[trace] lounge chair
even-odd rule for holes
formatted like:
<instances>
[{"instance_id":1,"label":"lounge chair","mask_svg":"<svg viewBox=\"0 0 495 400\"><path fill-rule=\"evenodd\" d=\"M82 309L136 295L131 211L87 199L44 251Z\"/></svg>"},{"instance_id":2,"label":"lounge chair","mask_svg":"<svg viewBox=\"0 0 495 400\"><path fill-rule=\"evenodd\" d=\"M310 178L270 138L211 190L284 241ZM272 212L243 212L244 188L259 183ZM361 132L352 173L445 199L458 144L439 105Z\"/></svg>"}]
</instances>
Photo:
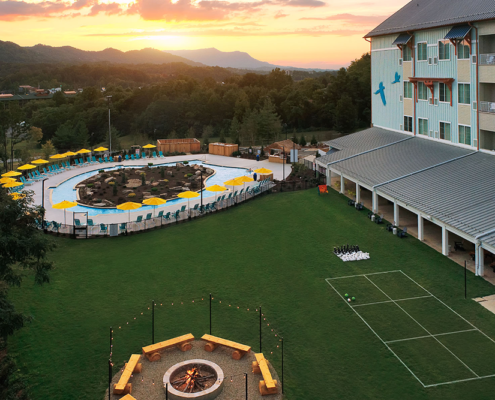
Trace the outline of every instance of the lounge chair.
<instances>
[{"instance_id":1,"label":"lounge chair","mask_svg":"<svg viewBox=\"0 0 495 400\"><path fill-rule=\"evenodd\" d=\"M464 247L462 242L454 242L454 250L457 251L466 251Z\"/></svg>"},{"instance_id":2,"label":"lounge chair","mask_svg":"<svg viewBox=\"0 0 495 400\"><path fill-rule=\"evenodd\" d=\"M170 221L171 220L170 215L171 217L171 212L168 212L165 216L164 218L166 218L164 219Z\"/></svg>"},{"instance_id":3,"label":"lounge chair","mask_svg":"<svg viewBox=\"0 0 495 400\"><path fill-rule=\"evenodd\" d=\"M128 161L129 159L129 157L126 153L125 158L125 160Z\"/></svg>"},{"instance_id":4,"label":"lounge chair","mask_svg":"<svg viewBox=\"0 0 495 400\"><path fill-rule=\"evenodd\" d=\"M79 219L74 219L74 224L76 227L80 227L82 226Z\"/></svg>"},{"instance_id":5,"label":"lounge chair","mask_svg":"<svg viewBox=\"0 0 495 400\"><path fill-rule=\"evenodd\" d=\"M108 226L107 228L106 224L100 223L100 232L104 233L108 232Z\"/></svg>"},{"instance_id":6,"label":"lounge chair","mask_svg":"<svg viewBox=\"0 0 495 400\"><path fill-rule=\"evenodd\" d=\"M193 213L194 212L196 214L197 214L199 206L199 203L195 204L195 205L193 209L191 209Z\"/></svg>"},{"instance_id":7,"label":"lounge chair","mask_svg":"<svg viewBox=\"0 0 495 400\"><path fill-rule=\"evenodd\" d=\"M119 229L122 233L122 231L127 231L127 223L121 223L119 227Z\"/></svg>"},{"instance_id":8,"label":"lounge chair","mask_svg":"<svg viewBox=\"0 0 495 400\"><path fill-rule=\"evenodd\" d=\"M54 167L55 169L61 173L61 172L65 171L65 168L61 168L58 164L55 164Z\"/></svg>"},{"instance_id":9,"label":"lounge chair","mask_svg":"<svg viewBox=\"0 0 495 400\"><path fill-rule=\"evenodd\" d=\"M109 162L108 158L106 157L104 157L104 162L107 162L105 163Z\"/></svg>"},{"instance_id":10,"label":"lounge chair","mask_svg":"<svg viewBox=\"0 0 495 400\"><path fill-rule=\"evenodd\" d=\"M99 157L98 161L99 163L103 163L103 161L101 157Z\"/></svg>"},{"instance_id":11,"label":"lounge chair","mask_svg":"<svg viewBox=\"0 0 495 400\"><path fill-rule=\"evenodd\" d=\"M204 208L204 212L206 213L210 211L210 205L208 202Z\"/></svg>"},{"instance_id":12,"label":"lounge chair","mask_svg":"<svg viewBox=\"0 0 495 400\"><path fill-rule=\"evenodd\" d=\"M114 160L112 156L109 157L109 162L114 162Z\"/></svg>"},{"instance_id":13,"label":"lounge chair","mask_svg":"<svg viewBox=\"0 0 495 400\"><path fill-rule=\"evenodd\" d=\"M88 164L84 162L83 158L80 158L79 161L81 166L87 165Z\"/></svg>"},{"instance_id":14,"label":"lounge chair","mask_svg":"<svg viewBox=\"0 0 495 400\"><path fill-rule=\"evenodd\" d=\"M62 224L57 223L56 221L52 221L52 226L53 224L52 231L58 232L61 225Z\"/></svg>"},{"instance_id":15,"label":"lounge chair","mask_svg":"<svg viewBox=\"0 0 495 400\"><path fill-rule=\"evenodd\" d=\"M146 216L146 220L151 220L152 216L152 213L148 213Z\"/></svg>"},{"instance_id":16,"label":"lounge chair","mask_svg":"<svg viewBox=\"0 0 495 400\"><path fill-rule=\"evenodd\" d=\"M74 159L74 164L76 167L80 167L83 165L80 165L77 159Z\"/></svg>"},{"instance_id":17,"label":"lounge chair","mask_svg":"<svg viewBox=\"0 0 495 400\"><path fill-rule=\"evenodd\" d=\"M217 203L218 202L215 202L211 203L210 207L210 211L217 211L216 207Z\"/></svg>"},{"instance_id":18,"label":"lounge chair","mask_svg":"<svg viewBox=\"0 0 495 400\"><path fill-rule=\"evenodd\" d=\"M160 211L157 216L159 218L163 218L163 215L164 211Z\"/></svg>"},{"instance_id":19,"label":"lounge chair","mask_svg":"<svg viewBox=\"0 0 495 400\"><path fill-rule=\"evenodd\" d=\"M180 210L177 210L174 214L174 219L175 217L176 221L180 218Z\"/></svg>"},{"instance_id":20,"label":"lounge chair","mask_svg":"<svg viewBox=\"0 0 495 400\"><path fill-rule=\"evenodd\" d=\"M87 157L87 164L89 165L93 164L92 159L91 161L91 157Z\"/></svg>"},{"instance_id":21,"label":"lounge chair","mask_svg":"<svg viewBox=\"0 0 495 400\"><path fill-rule=\"evenodd\" d=\"M157 158L156 152L153 152L152 155L153 158Z\"/></svg>"},{"instance_id":22,"label":"lounge chair","mask_svg":"<svg viewBox=\"0 0 495 400\"><path fill-rule=\"evenodd\" d=\"M398 230L397 235L399 238L403 238L407 237L407 227L403 227L405 228L402 230Z\"/></svg>"},{"instance_id":23,"label":"lounge chair","mask_svg":"<svg viewBox=\"0 0 495 400\"><path fill-rule=\"evenodd\" d=\"M180 212L181 213L185 212L186 208L185 204L184 206L181 207Z\"/></svg>"},{"instance_id":24,"label":"lounge chair","mask_svg":"<svg viewBox=\"0 0 495 400\"><path fill-rule=\"evenodd\" d=\"M141 153L141 158L143 159L147 158L146 153L144 152Z\"/></svg>"},{"instance_id":25,"label":"lounge chair","mask_svg":"<svg viewBox=\"0 0 495 400\"><path fill-rule=\"evenodd\" d=\"M20 178L21 182L25 185L30 185L34 183L35 182L30 181L32 180L26 180L22 175Z\"/></svg>"},{"instance_id":26,"label":"lounge chair","mask_svg":"<svg viewBox=\"0 0 495 400\"><path fill-rule=\"evenodd\" d=\"M87 221L87 225L90 226L94 226L93 220L92 219L88 219Z\"/></svg>"},{"instance_id":27,"label":"lounge chair","mask_svg":"<svg viewBox=\"0 0 495 400\"><path fill-rule=\"evenodd\" d=\"M131 160L135 160L134 154L131 154Z\"/></svg>"},{"instance_id":28,"label":"lounge chair","mask_svg":"<svg viewBox=\"0 0 495 400\"><path fill-rule=\"evenodd\" d=\"M95 156L92 156L93 163L95 163L95 164L99 162L97 161Z\"/></svg>"},{"instance_id":29,"label":"lounge chair","mask_svg":"<svg viewBox=\"0 0 495 400\"><path fill-rule=\"evenodd\" d=\"M48 172L45 166L43 169L44 173L47 177L50 176L54 175L53 174L52 172Z\"/></svg>"},{"instance_id":30,"label":"lounge chair","mask_svg":"<svg viewBox=\"0 0 495 400\"><path fill-rule=\"evenodd\" d=\"M138 216L136 222L137 223L138 223L142 222L143 216Z\"/></svg>"},{"instance_id":31,"label":"lounge chair","mask_svg":"<svg viewBox=\"0 0 495 400\"><path fill-rule=\"evenodd\" d=\"M159 151L159 157L161 158L165 158L162 152L163 151Z\"/></svg>"}]
</instances>

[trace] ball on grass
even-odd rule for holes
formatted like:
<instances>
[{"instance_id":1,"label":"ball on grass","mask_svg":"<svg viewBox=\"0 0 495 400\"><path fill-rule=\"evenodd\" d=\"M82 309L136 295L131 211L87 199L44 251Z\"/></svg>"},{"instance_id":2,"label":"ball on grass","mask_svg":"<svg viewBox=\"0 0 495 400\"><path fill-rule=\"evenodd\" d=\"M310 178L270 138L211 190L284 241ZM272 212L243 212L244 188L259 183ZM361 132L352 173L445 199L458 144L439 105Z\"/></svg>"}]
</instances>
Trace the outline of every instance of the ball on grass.
<instances>
[{"instance_id":1,"label":"ball on grass","mask_svg":"<svg viewBox=\"0 0 495 400\"><path fill-rule=\"evenodd\" d=\"M356 300L355 297L352 297L352 301L355 301Z\"/></svg>"},{"instance_id":2,"label":"ball on grass","mask_svg":"<svg viewBox=\"0 0 495 400\"><path fill-rule=\"evenodd\" d=\"M346 292L344 296L347 298L349 297L349 296Z\"/></svg>"},{"instance_id":3,"label":"ball on grass","mask_svg":"<svg viewBox=\"0 0 495 400\"><path fill-rule=\"evenodd\" d=\"M349 301L347 302L351 302L351 298L346 299Z\"/></svg>"}]
</instances>

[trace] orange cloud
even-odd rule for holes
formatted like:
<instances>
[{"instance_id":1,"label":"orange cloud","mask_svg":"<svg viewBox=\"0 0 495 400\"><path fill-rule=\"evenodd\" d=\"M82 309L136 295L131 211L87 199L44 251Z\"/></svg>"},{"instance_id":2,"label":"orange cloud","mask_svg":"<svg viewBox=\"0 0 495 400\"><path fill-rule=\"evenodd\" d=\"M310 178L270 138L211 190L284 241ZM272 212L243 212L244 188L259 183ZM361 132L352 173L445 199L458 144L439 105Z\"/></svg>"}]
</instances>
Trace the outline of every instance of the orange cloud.
<instances>
[{"instance_id":1,"label":"orange cloud","mask_svg":"<svg viewBox=\"0 0 495 400\"><path fill-rule=\"evenodd\" d=\"M286 17L290 14L285 14L281 11L279 11L275 14L274 18L277 19Z\"/></svg>"},{"instance_id":2,"label":"orange cloud","mask_svg":"<svg viewBox=\"0 0 495 400\"><path fill-rule=\"evenodd\" d=\"M345 13L343 14L338 14L330 16L324 17L308 17L300 18L300 20L312 20L327 21L331 20L338 21L342 21L348 24L357 25L377 25L384 21L389 16L364 16Z\"/></svg>"}]
</instances>

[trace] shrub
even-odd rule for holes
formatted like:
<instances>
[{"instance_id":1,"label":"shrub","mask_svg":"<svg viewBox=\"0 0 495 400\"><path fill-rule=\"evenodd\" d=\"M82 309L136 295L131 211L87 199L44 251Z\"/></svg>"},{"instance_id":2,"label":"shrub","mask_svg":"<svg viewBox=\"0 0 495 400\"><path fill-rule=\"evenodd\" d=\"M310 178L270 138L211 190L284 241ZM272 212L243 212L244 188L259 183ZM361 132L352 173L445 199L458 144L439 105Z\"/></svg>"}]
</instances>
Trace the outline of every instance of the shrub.
<instances>
[{"instance_id":1,"label":"shrub","mask_svg":"<svg viewBox=\"0 0 495 400\"><path fill-rule=\"evenodd\" d=\"M241 152L240 151L236 151L232 153L232 157L237 157L241 155Z\"/></svg>"},{"instance_id":2,"label":"shrub","mask_svg":"<svg viewBox=\"0 0 495 400\"><path fill-rule=\"evenodd\" d=\"M126 177L125 172L123 172L122 177L122 184L126 184Z\"/></svg>"},{"instance_id":3,"label":"shrub","mask_svg":"<svg viewBox=\"0 0 495 400\"><path fill-rule=\"evenodd\" d=\"M188 178L193 176L193 174L191 173L187 173L185 177L189 177Z\"/></svg>"},{"instance_id":4,"label":"shrub","mask_svg":"<svg viewBox=\"0 0 495 400\"><path fill-rule=\"evenodd\" d=\"M305 138L304 135L302 135L299 141L299 144L302 146L306 146L307 143Z\"/></svg>"},{"instance_id":5,"label":"shrub","mask_svg":"<svg viewBox=\"0 0 495 400\"><path fill-rule=\"evenodd\" d=\"M188 161L184 161L183 164L186 165L190 163Z\"/></svg>"},{"instance_id":6,"label":"shrub","mask_svg":"<svg viewBox=\"0 0 495 400\"><path fill-rule=\"evenodd\" d=\"M164 167L160 167L160 175L162 179L165 178L165 169Z\"/></svg>"},{"instance_id":7,"label":"shrub","mask_svg":"<svg viewBox=\"0 0 495 400\"><path fill-rule=\"evenodd\" d=\"M113 195L116 196L117 196L118 192L118 188L117 185L114 185L113 188Z\"/></svg>"},{"instance_id":8,"label":"shrub","mask_svg":"<svg viewBox=\"0 0 495 400\"><path fill-rule=\"evenodd\" d=\"M157 192L158 190L158 188L157 187L153 187L152 189L151 187L151 192Z\"/></svg>"},{"instance_id":9,"label":"shrub","mask_svg":"<svg viewBox=\"0 0 495 400\"><path fill-rule=\"evenodd\" d=\"M319 143L318 142L315 135L313 135L311 139L311 145L315 146Z\"/></svg>"},{"instance_id":10,"label":"shrub","mask_svg":"<svg viewBox=\"0 0 495 400\"><path fill-rule=\"evenodd\" d=\"M148 167L153 166L153 163L148 163Z\"/></svg>"},{"instance_id":11,"label":"shrub","mask_svg":"<svg viewBox=\"0 0 495 400\"><path fill-rule=\"evenodd\" d=\"M132 192L130 193L128 193L127 197L135 197L136 195L136 193Z\"/></svg>"},{"instance_id":12,"label":"shrub","mask_svg":"<svg viewBox=\"0 0 495 400\"><path fill-rule=\"evenodd\" d=\"M184 178L187 178L188 176L188 174L184 174Z\"/></svg>"},{"instance_id":13,"label":"shrub","mask_svg":"<svg viewBox=\"0 0 495 400\"><path fill-rule=\"evenodd\" d=\"M94 184L92 183L90 183L85 186L88 188L93 188L94 186Z\"/></svg>"},{"instance_id":14,"label":"shrub","mask_svg":"<svg viewBox=\"0 0 495 400\"><path fill-rule=\"evenodd\" d=\"M141 175L142 186L143 185L147 184L146 183L146 176L143 172Z\"/></svg>"},{"instance_id":15,"label":"shrub","mask_svg":"<svg viewBox=\"0 0 495 400\"><path fill-rule=\"evenodd\" d=\"M164 180L162 181L166 183L170 181L168 179L164 179Z\"/></svg>"},{"instance_id":16,"label":"shrub","mask_svg":"<svg viewBox=\"0 0 495 400\"><path fill-rule=\"evenodd\" d=\"M104 169L102 169L97 172L101 173L99 174L104 173Z\"/></svg>"},{"instance_id":17,"label":"shrub","mask_svg":"<svg viewBox=\"0 0 495 400\"><path fill-rule=\"evenodd\" d=\"M110 181L108 184L112 186L115 186L116 184L116 182L114 181Z\"/></svg>"}]
</instances>

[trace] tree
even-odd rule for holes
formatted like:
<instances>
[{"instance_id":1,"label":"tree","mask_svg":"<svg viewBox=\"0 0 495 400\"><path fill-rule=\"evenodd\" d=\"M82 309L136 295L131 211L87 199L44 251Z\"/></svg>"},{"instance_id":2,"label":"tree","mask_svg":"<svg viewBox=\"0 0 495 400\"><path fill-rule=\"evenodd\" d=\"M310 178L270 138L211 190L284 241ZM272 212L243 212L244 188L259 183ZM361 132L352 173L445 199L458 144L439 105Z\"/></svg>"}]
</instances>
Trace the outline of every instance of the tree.
<instances>
[{"instance_id":1,"label":"tree","mask_svg":"<svg viewBox=\"0 0 495 400\"><path fill-rule=\"evenodd\" d=\"M85 124L82 120L79 120L74 127L71 121L68 121L57 129L53 138L53 143L59 151L68 150L78 150L86 146L88 141L88 131ZM112 148L114 148L114 144L112 139ZM112 127L112 132L114 129Z\"/></svg>"},{"instance_id":2,"label":"tree","mask_svg":"<svg viewBox=\"0 0 495 400\"><path fill-rule=\"evenodd\" d=\"M318 142L318 140L317 140L315 135L313 135L311 139L311 145L316 146L317 146Z\"/></svg>"},{"instance_id":3,"label":"tree","mask_svg":"<svg viewBox=\"0 0 495 400\"><path fill-rule=\"evenodd\" d=\"M335 128L338 132L343 133L348 133L353 132L356 126L357 113L354 105L350 96L344 94L337 104L335 112Z\"/></svg>"},{"instance_id":4,"label":"tree","mask_svg":"<svg viewBox=\"0 0 495 400\"><path fill-rule=\"evenodd\" d=\"M195 138L196 136L196 132L193 127L190 127L187 132L187 137L190 138Z\"/></svg>"},{"instance_id":5,"label":"tree","mask_svg":"<svg viewBox=\"0 0 495 400\"><path fill-rule=\"evenodd\" d=\"M62 91L58 91L53 95L52 100L56 103L54 104L58 107L66 103L66 99L65 96Z\"/></svg>"},{"instance_id":6,"label":"tree","mask_svg":"<svg viewBox=\"0 0 495 400\"><path fill-rule=\"evenodd\" d=\"M44 157L46 159L48 158L55 153L55 148L51 140L49 140L44 144L41 145Z\"/></svg>"},{"instance_id":7,"label":"tree","mask_svg":"<svg viewBox=\"0 0 495 400\"><path fill-rule=\"evenodd\" d=\"M301 137L299 141L299 144L302 146L306 146L307 143L305 138L304 135L301 135Z\"/></svg>"},{"instance_id":8,"label":"tree","mask_svg":"<svg viewBox=\"0 0 495 400\"><path fill-rule=\"evenodd\" d=\"M225 134L224 130L222 129L220 133L220 135L219 142L222 143L226 143Z\"/></svg>"},{"instance_id":9,"label":"tree","mask_svg":"<svg viewBox=\"0 0 495 400\"><path fill-rule=\"evenodd\" d=\"M235 142L236 144L238 140L239 142L239 135L241 127L241 125L238 120L236 116L235 115L231 122L229 130L229 134L231 141Z\"/></svg>"}]
</instances>

